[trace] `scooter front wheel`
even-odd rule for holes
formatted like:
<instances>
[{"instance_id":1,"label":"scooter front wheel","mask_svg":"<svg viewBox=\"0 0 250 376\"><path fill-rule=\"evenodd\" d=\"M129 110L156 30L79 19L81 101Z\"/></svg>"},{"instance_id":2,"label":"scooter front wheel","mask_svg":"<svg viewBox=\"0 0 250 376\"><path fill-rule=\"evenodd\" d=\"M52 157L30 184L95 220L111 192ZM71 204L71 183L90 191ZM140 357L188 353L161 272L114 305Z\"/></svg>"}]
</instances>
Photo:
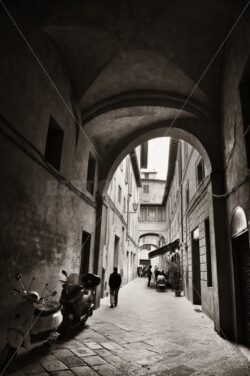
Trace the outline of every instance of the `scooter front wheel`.
<instances>
[{"instance_id":1,"label":"scooter front wheel","mask_svg":"<svg viewBox=\"0 0 250 376\"><path fill-rule=\"evenodd\" d=\"M68 318L64 317L64 319L61 325L58 330L58 331L60 334L60 338L63 339L68 339L66 338L70 337L72 326L72 320Z\"/></svg>"},{"instance_id":2,"label":"scooter front wheel","mask_svg":"<svg viewBox=\"0 0 250 376\"><path fill-rule=\"evenodd\" d=\"M1 355L0 366L0 375L3 375L6 371L10 364L15 358L17 353L17 349L15 348L14 348L8 344L4 347L4 348Z\"/></svg>"}]
</instances>

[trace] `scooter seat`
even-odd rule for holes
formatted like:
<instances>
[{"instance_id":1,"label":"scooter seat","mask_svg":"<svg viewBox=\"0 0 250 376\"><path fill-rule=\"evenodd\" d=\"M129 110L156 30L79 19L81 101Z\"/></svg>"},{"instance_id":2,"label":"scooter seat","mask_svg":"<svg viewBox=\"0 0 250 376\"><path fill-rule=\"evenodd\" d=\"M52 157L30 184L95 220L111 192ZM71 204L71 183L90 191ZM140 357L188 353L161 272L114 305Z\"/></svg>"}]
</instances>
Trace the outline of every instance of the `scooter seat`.
<instances>
[{"instance_id":1,"label":"scooter seat","mask_svg":"<svg viewBox=\"0 0 250 376\"><path fill-rule=\"evenodd\" d=\"M59 311L61 308L60 304L56 303L54 303L50 302L45 305L37 306L34 313L35 316L48 316Z\"/></svg>"}]
</instances>

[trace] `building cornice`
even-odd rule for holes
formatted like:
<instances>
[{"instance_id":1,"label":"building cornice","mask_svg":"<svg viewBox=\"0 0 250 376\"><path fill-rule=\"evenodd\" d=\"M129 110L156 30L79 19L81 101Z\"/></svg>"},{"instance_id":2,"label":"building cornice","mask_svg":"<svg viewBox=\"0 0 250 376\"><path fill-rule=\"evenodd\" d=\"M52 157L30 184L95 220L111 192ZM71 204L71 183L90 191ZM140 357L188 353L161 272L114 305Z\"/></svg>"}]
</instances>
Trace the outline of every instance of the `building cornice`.
<instances>
[{"instance_id":1,"label":"building cornice","mask_svg":"<svg viewBox=\"0 0 250 376\"><path fill-rule=\"evenodd\" d=\"M166 179L164 180L165 179L160 179L146 178L141 178L141 181L144 182L158 182L166 184L164 183L166 183Z\"/></svg>"},{"instance_id":2,"label":"building cornice","mask_svg":"<svg viewBox=\"0 0 250 376\"><path fill-rule=\"evenodd\" d=\"M129 153L133 170L137 186L140 187L141 187L141 183L140 170L138 161L137 156L135 150L133 150L133 151Z\"/></svg>"}]
</instances>

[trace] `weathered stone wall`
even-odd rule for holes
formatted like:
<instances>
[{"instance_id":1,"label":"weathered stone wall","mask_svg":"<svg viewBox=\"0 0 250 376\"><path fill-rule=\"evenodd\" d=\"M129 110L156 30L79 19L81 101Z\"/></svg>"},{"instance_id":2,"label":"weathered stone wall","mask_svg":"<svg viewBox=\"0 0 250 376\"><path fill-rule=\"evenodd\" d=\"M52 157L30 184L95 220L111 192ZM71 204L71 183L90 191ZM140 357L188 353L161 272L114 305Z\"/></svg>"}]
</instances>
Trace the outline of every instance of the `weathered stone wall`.
<instances>
[{"instance_id":1,"label":"weathered stone wall","mask_svg":"<svg viewBox=\"0 0 250 376\"><path fill-rule=\"evenodd\" d=\"M59 95L27 47L22 44L4 60L1 67L0 88L0 114L7 120L8 124L1 118L0 129L1 156L0 173L1 185L0 216L1 238L0 253L1 315L15 303L9 292L15 282L13 277L16 272L21 272L24 276L24 285L28 284L33 276L36 278L33 288L41 292L45 283L49 281L49 288L60 290L59 275L62 268L72 272L79 272L80 267L82 230L91 233L91 244L90 271L93 266L93 251L95 227L95 198L86 191L86 178L89 149L96 153L79 131L70 111L77 115L76 105L67 73L53 44L41 35L34 36L32 46L52 78L60 94ZM64 131L64 138L60 174L43 161L49 122L51 114ZM24 138L20 137L19 132Z\"/></svg>"},{"instance_id":2,"label":"weathered stone wall","mask_svg":"<svg viewBox=\"0 0 250 376\"><path fill-rule=\"evenodd\" d=\"M138 263L138 251L137 234L138 212L133 212L132 202L138 203L139 190L132 165L130 155L127 155L116 170L112 178L108 189L106 202L107 206L107 224L104 238L103 261L102 275L103 279L102 284L102 297L109 295L109 276L113 271L113 267L117 266L122 278L122 286L136 277L136 270ZM137 153L137 159L139 154L139 147ZM115 241L117 239L117 246Z\"/></svg>"},{"instance_id":3,"label":"weathered stone wall","mask_svg":"<svg viewBox=\"0 0 250 376\"><path fill-rule=\"evenodd\" d=\"M206 177L201 184L197 187L196 165L201 156L191 145L187 145L184 141L179 141L177 157L174 174L168 198L166 203L168 244L178 239L180 242L180 255L183 268L183 286L186 297L193 302L192 247L192 231L198 227L199 231L200 274L201 288L201 299L202 309L209 317L214 318L214 309L216 309L216 302L214 302L214 297L217 293L217 273L216 262L215 239L213 221L213 209L212 196L207 192L211 192L211 186L207 172L207 166L204 166L204 172ZM208 288L207 279L207 255L204 222L209 217L210 229L210 239L211 257L213 286ZM167 271L167 264L169 259L169 255L163 255L161 262L162 267ZM186 187L189 186L189 202L186 201ZM180 160L182 161L181 166L179 166Z\"/></svg>"},{"instance_id":4,"label":"weathered stone wall","mask_svg":"<svg viewBox=\"0 0 250 376\"><path fill-rule=\"evenodd\" d=\"M185 246L188 246L183 250L184 258L184 273L183 278L185 293L189 300L193 301L192 271L192 242L191 235L193 230L198 227L199 229L199 241L200 263L201 294L202 310L213 319L214 313L213 293L214 287L217 283L215 249L215 245L213 240L214 236L214 230L212 224L213 223L212 200L210 195L206 191L210 189L204 181L205 184L203 192L195 198L193 203L187 212L187 218L186 225L184 225L184 232L186 235L186 239ZM207 263L205 231L204 222L209 217L210 227L211 257L212 261L213 287L207 287Z\"/></svg>"},{"instance_id":5,"label":"weathered stone wall","mask_svg":"<svg viewBox=\"0 0 250 376\"><path fill-rule=\"evenodd\" d=\"M232 249L232 245L230 239L230 226L234 210L238 206L242 207L245 213L248 223L248 230L250 230L250 186L249 182L246 178L249 171L247 168L246 147L244 137L244 130L239 85L246 69L249 74L250 65L249 61L250 47L250 27L248 22L243 19L237 27L228 42L225 50L224 71L224 76L221 100L221 111L222 131L224 146L225 184L225 192L229 194L226 198L229 243L228 256L230 258L232 271L230 288L233 299L234 313L234 327L237 328L237 322L242 319L236 316L237 306L235 292L234 273L234 267ZM237 331L235 328L235 338L237 338ZM241 183L245 178L245 183Z\"/></svg>"},{"instance_id":6,"label":"weathered stone wall","mask_svg":"<svg viewBox=\"0 0 250 376\"><path fill-rule=\"evenodd\" d=\"M226 192L231 192L227 199L228 216L229 222L236 206L241 206L244 210L248 219L248 223L250 223L250 204L249 181L242 185L238 186L241 181L247 176L247 168L246 149L244 139L244 133L243 122L239 89L239 85L245 69L246 68L250 69L249 55L250 53L250 27L248 23L243 21L237 28L228 43L225 56L224 73L224 82L222 90L222 117L224 148L225 178L226 188ZM237 188L232 192L230 191L235 187Z\"/></svg>"}]
</instances>

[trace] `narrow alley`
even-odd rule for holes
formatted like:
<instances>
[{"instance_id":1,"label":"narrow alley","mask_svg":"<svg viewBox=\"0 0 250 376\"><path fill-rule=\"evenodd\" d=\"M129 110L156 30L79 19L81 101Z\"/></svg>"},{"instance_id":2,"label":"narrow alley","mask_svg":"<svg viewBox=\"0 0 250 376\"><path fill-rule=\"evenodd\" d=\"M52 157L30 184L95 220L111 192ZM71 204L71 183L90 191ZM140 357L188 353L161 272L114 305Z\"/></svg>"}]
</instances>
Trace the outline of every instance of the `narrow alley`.
<instances>
[{"instance_id":1,"label":"narrow alley","mask_svg":"<svg viewBox=\"0 0 250 376\"><path fill-rule=\"evenodd\" d=\"M22 376L191 375L250 375L250 0L177 0L36 0L0 0L0 188L0 375ZM154 280L161 293L153 286L147 287L147 278ZM121 286L118 307L115 298Z\"/></svg>"},{"instance_id":2,"label":"narrow alley","mask_svg":"<svg viewBox=\"0 0 250 376\"><path fill-rule=\"evenodd\" d=\"M176 298L170 289L163 293L156 292L154 286L147 288L147 280L143 278L134 280L121 289L117 308L110 309L109 298L103 299L101 308L95 311L93 316L89 319L85 329L73 339L63 343L54 343L49 349L47 346L19 356L9 373L12 376L18 376L36 374L36 376L44 376L49 375L56 376L135 375L174 375L178 376L191 375L249 375L249 367L247 359L238 346L231 344L220 337L214 330L212 321L200 311L199 306L192 305L185 297Z\"/></svg>"}]
</instances>

